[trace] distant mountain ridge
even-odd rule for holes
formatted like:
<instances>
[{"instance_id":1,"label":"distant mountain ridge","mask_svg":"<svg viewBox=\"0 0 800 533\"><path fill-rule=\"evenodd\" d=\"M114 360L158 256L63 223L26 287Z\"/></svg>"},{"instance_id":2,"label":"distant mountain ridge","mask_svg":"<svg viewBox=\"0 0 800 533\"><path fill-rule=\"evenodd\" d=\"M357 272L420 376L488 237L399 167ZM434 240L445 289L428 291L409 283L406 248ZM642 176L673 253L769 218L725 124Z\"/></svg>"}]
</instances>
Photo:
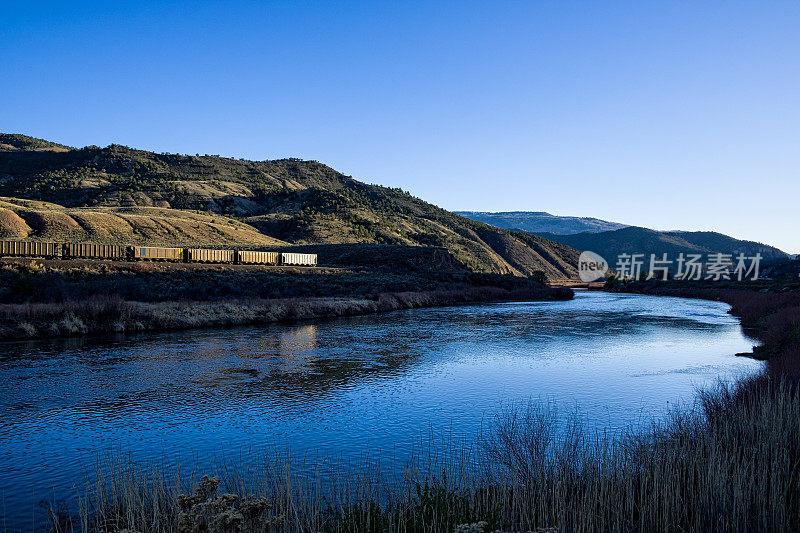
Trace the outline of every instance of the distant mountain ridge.
<instances>
[{"instance_id":1,"label":"distant mountain ridge","mask_svg":"<svg viewBox=\"0 0 800 533\"><path fill-rule=\"evenodd\" d=\"M553 241L562 243L582 251L589 250L598 253L612 264L621 253L644 253L647 257L651 254L675 256L680 253L716 253L733 254L744 253L750 257L759 252L766 259L785 259L788 254L776 248L762 243L737 239L720 233L708 231L659 231L646 228L626 225L588 217L572 217L556 216L541 212L501 212L497 213L458 211L463 216L505 228L527 231Z\"/></svg>"},{"instance_id":2,"label":"distant mountain ridge","mask_svg":"<svg viewBox=\"0 0 800 533\"><path fill-rule=\"evenodd\" d=\"M662 232L640 227L629 227L617 230L597 233L584 233L568 235L559 235L552 233L539 233L539 235L573 247L581 251L588 250L599 254L607 260L612 267L620 254L644 254L648 259L652 253L659 257L666 253L669 259L677 259L679 253L708 255L719 253L737 255L741 253L751 257L758 253L766 260L785 259L789 256L777 248L761 243L737 239L717 232Z\"/></svg>"},{"instance_id":3,"label":"distant mountain ridge","mask_svg":"<svg viewBox=\"0 0 800 533\"><path fill-rule=\"evenodd\" d=\"M542 271L550 279L576 278L577 250L528 233L501 229L456 215L398 189L362 183L319 162L294 159L254 161L216 156L157 153L116 145L75 148L19 134L0 134L0 238L46 239L62 235L74 240L214 244L288 243L297 244L371 243L445 248L462 266L476 272L491 272L527 276Z\"/></svg>"},{"instance_id":4,"label":"distant mountain ridge","mask_svg":"<svg viewBox=\"0 0 800 533\"><path fill-rule=\"evenodd\" d=\"M628 226L620 223L612 222L590 217L560 216L544 212L519 211L501 212L455 211L455 213L470 219L506 229L538 233L548 232L558 234L572 234L586 232L599 232L620 229Z\"/></svg>"}]
</instances>

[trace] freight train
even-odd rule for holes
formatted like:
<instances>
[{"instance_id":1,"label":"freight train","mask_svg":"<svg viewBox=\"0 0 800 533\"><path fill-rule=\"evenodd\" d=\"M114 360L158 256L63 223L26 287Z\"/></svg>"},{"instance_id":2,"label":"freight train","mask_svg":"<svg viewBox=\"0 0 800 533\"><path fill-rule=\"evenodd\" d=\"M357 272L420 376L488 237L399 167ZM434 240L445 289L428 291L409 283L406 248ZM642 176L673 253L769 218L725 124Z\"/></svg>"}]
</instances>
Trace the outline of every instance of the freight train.
<instances>
[{"instance_id":1,"label":"freight train","mask_svg":"<svg viewBox=\"0 0 800 533\"><path fill-rule=\"evenodd\" d=\"M98 259L122 261L161 261L187 263L248 264L281 265L317 266L317 255L313 254L244 250L141 246L80 243L69 243L2 240L0 244L0 257L41 257L51 259Z\"/></svg>"}]
</instances>

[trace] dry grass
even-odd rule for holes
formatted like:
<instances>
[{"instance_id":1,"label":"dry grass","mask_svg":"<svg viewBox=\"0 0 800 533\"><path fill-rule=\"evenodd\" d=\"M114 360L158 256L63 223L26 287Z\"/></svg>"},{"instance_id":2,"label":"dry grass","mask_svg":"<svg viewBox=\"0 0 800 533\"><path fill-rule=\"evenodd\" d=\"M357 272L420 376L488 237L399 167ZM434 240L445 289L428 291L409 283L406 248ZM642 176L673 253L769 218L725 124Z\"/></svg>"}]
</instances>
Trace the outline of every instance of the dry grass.
<instances>
[{"instance_id":1,"label":"dry grass","mask_svg":"<svg viewBox=\"0 0 800 533\"><path fill-rule=\"evenodd\" d=\"M529 300L559 300L572 298L572 291L544 287L510 290L497 287L475 287L456 290L437 290L425 292L380 293L374 297L339 297L225 300L219 301L176 301L152 303L126 301L117 296L93 296L85 299L54 303L0 304L0 339L9 339L83 335L102 333L181 329L221 326L238 326L271 322L369 314L401 309L452 305L479 302Z\"/></svg>"},{"instance_id":2,"label":"dry grass","mask_svg":"<svg viewBox=\"0 0 800 533\"><path fill-rule=\"evenodd\" d=\"M12 210L0 207L0 238L5 239L25 239L33 230L21 217Z\"/></svg>"},{"instance_id":3,"label":"dry grass","mask_svg":"<svg viewBox=\"0 0 800 533\"><path fill-rule=\"evenodd\" d=\"M286 245L286 243L263 234L253 227L225 216L153 207L133 207L65 208L57 205L38 202L28 202L12 198L0 198L0 238L30 238L44 240L90 241L104 243L146 243L150 245L179 245L189 242L206 245L244 244L262 246Z\"/></svg>"},{"instance_id":4,"label":"dry grass","mask_svg":"<svg viewBox=\"0 0 800 533\"><path fill-rule=\"evenodd\" d=\"M521 300L566 300L572 298L572 291L565 288L550 288L533 279L452 271L435 273L410 271L394 272L324 268L218 266L148 263L119 263L100 261L28 261L3 262L0 266L0 339L82 335L100 333L253 324L278 321L372 313L400 309L478 302Z\"/></svg>"}]
</instances>

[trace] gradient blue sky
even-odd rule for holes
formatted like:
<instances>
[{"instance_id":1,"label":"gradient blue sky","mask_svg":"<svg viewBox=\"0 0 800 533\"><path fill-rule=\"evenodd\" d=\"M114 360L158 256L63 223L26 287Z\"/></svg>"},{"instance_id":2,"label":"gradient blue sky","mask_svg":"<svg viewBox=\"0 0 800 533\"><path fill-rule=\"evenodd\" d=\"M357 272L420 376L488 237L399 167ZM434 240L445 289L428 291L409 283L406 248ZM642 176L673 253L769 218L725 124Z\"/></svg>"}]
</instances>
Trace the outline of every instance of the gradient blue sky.
<instances>
[{"instance_id":1,"label":"gradient blue sky","mask_svg":"<svg viewBox=\"0 0 800 533\"><path fill-rule=\"evenodd\" d=\"M24 133L76 146L117 143L158 151L218 154L259 160L291 156L319 160L363 181L399 187L450 210L540 210L563 215L591 216L660 229L714 230L800 252L800 2L234 2L72 2L52 3L31 1L0 4L0 131Z\"/></svg>"}]
</instances>

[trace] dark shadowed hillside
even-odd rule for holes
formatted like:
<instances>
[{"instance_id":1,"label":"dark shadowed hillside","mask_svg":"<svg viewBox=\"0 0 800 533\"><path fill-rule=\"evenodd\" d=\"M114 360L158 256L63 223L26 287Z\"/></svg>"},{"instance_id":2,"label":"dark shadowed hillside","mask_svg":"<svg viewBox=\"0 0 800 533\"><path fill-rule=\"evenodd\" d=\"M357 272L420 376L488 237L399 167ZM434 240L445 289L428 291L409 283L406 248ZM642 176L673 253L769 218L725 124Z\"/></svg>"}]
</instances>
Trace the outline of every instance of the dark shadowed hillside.
<instances>
[{"instance_id":1,"label":"dark shadowed hillside","mask_svg":"<svg viewBox=\"0 0 800 533\"><path fill-rule=\"evenodd\" d=\"M456 215L414 197L401 190L362 183L319 162L288 159L269 161L250 161L210 155L159 154L118 145L76 149L21 135L0 134L0 196L6 197L0 211L0 233L19 238L42 238L65 231L76 240L106 240L117 237L105 227L112 227L127 240L136 242L157 237L160 243L193 241L206 244L236 241L238 234L247 242L303 244L326 243L370 243L443 247L459 262L475 271L528 275L541 270L551 279L573 277L578 256L575 250L531 234L500 229ZM24 200L34 200L57 205L24 207ZM56 222L60 231L51 231Z\"/></svg>"},{"instance_id":2,"label":"dark shadowed hillside","mask_svg":"<svg viewBox=\"0 0 800 533\"><path fill-rule=\"evenodd\" d=\"M663 232L637 227L628 227L623 229L598 233L590 233L586 232L572 235L559 235L551 233L543 233L542 236L566 244L579 250L589 250L600 254L613 266L618 255L624 253L643 253L647 255L668 253L668 257L675 258L680 253L704 254L713 253L736 254L743 253L749 256L759 253L766 259L786 259L786 254L777 248L756 242L740 240L716 232Z\"/></svg>"}]
</instances>

